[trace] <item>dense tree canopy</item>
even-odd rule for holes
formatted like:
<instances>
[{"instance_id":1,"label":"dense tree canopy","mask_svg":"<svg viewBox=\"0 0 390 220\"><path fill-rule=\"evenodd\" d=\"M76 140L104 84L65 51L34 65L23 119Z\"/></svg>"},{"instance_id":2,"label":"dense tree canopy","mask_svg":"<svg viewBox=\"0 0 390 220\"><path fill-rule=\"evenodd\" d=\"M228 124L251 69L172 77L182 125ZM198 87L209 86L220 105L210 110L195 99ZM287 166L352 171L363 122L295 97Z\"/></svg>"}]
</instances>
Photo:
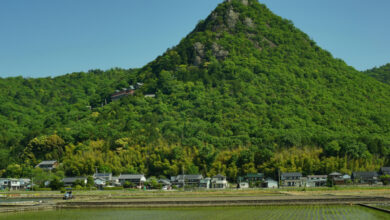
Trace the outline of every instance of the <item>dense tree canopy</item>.
<instances>
[{"instance_id":1,"label":"dense tree canopy","mask_svg":"<svg viewBox=\"0 0 390 220\"><path fill-rule=\"evenodd\" d=\"M283 171L301 171L305 174L324 173L338 170L349 173L355 170L374 170L389 162L390 150L390 87L356 70L317 46L307 35L296 28L291 22L275 15L263 5L254 0L232 0L221 3L206 20L200 22L194 30L176 46L141 69L135 70L112 69L107 71L92 70L87 73L76 73L54 78L27 79L23 77L0 79L0 167L4 176L22 175L41 160L58 159L62 164L59 169L69 176L92 174L97 166L100 171L119 173L142 173L155 176L177 175L184 168L186 173L201 173L211 175L222 173L233 179L244 173L265 172L271 176L279 169ZM125 88L141 81L145 84L133 95L111 103L110 96L117 89ZM156 98L145 98L144 94L156 94Z\"/></svg>"},{"instance_id":2,"label":"dense tree canopy","mask_svg":"<svg viewBox=\"0 0 390 220\"><path fill-rule=\"evenodd\" d=\"M376 67L372 69L368 70L367 69L364 73L377 79L382 82L389 84L390 84L390 63L387 64L378 68Z\"/></svg>"}]
</instances>

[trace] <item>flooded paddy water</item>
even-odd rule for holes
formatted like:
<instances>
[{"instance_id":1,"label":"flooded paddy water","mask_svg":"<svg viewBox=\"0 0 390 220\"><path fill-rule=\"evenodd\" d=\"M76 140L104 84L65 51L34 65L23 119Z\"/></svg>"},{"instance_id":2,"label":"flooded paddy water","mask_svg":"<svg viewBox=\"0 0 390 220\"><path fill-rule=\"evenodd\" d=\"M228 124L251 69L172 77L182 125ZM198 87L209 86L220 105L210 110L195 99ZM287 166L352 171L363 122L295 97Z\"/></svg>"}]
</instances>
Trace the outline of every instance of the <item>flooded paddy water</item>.
<instances>
[{"instance_id":1,"label":"flooded paddy water","mask_svg":"<svg viewBox=\"0 0 390 220\"><path fill-rule=\"evenodd\" d=\"M0 214L0 220L38 219L43 220L54 219L58 220L67 219L93 220L110 219L173 219L240 219L276 219L281 220L286 219L290 220L295 219L354 219L352 220L390 219L390 214L359 206L329 206L310 205L306 206L267 206L245 207L216 207L172 208L141 208L137 209L133 208L114 208L84 209L62 209L46 211L11 213L4 213Z\"/></svg>"}]
</instances>

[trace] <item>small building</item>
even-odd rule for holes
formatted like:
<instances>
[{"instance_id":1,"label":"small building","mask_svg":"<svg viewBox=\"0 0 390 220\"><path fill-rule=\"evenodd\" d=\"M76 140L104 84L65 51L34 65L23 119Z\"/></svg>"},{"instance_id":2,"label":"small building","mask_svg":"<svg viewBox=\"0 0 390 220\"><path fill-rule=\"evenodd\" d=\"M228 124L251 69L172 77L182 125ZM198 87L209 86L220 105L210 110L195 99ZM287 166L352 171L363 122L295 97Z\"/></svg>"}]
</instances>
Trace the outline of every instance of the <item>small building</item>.
<instances>
[{"instance_id":1,"label":"small building","mask_svg":"<svg viewBox=\"0 0 390 220\"><path fill-rule=\"evenodd\" d=\"M321 187L326 186L328 177L327 175L308 175L307 178L306 186L309 187Z\"/></svg>"},{"instance_id":2,"label":"small building","mask_svg":"<svg viewBox=\"0 0 390 220\"><path fill-rule=\"evenodd\" d=\"M139 188L143 187L146 180L145 176L142 174L121 174L118 179L120 184L123 185L127 182L134 184L137 188Z\"/></svg>"},{"instance_id":3,"label":"small building","mask_svg":"<svg viewBox=\"0 0 390 220\"><path fill-rule=\"evenodd\" d=\"M281 176L281 185L285 187L300 187L304 186L304 183L302 178L302 174L299 172L289 172L287 173L282 173Z\"/></svg>"},{"instance_id":4,"label":"small building","mask_svg":"<svg viewBox=\"0 0 390 220\"><path fill-rule=\"evenodd\" d=\"M187 175L178 175L178 176L173 178L174 182L173 180L174 185L176 185L179 187L183 187L184 184L184 187L199 187L202 179L203 180L204 179L202 175L200 174L191 174Z\"/></svg>"},{"instance_id":5,"label":"small building","mask_svg":"<svg viewBox=\"0 0 390 220\"><path fill-rule=\"evenodd\" d=\"M20 180L19 178L20 184L20 189L30 189L31 187L31 179L25 178L21 178Z\"/></svg>"},{"instance_id":6,"label":"small building","mask_svg":"<svg viewBox=\"0 0 390 220\"><path fill-rule=\"evenodd\" d=\"M132 87L128 88L124 88L120 91L121 90L116 90L116 92L115 93L111 95L111 101L119 100L120 99L124 97L126 97L130 95L133 95L135 90L133 89L135 88Z\"/></svg>"},{"instance_id":7,"label":"small building","mask_svg":"<svg viewBox=\"0 0 390 220\"><path fill-rule=\"evenodd\" d=\"M11 190L17 190L21 189L21 184L19 179L8 179L8 188Z\"/></svg>"},{"instance_id":8,"label":"small building","mask_svg":"<svg viewBox=\"0 0 390 220\"><path fill-rule=\"evenodd\" d=\"M243 177L243 180L250 183L260 182L264 180L264 174L262 173L250 173Z\"/></svg>"},{"instance_id":9,"label":"small building","mask_svg":"<svg viewBox=\"0 0 390 220\"><path fill-rule=\"evenodd\" d=\"M87 184L87 177L65 177L62 181L64 184L64 186L74 186L76 182L77 181L81 181L81 183L85 184L83 185Z\"/></svg>"},{"instance_id":10,"label":"small building","mask_svg":"<svg viewBox=\"0 0 390 220\"><path fill-rule=\"evenodd\" d=\"M38 167L45 170L51 170L58 167L59 163L55 160L52 160L48 161L43 161L41 162L37 165L35 166Z\"/></svg>"},{"instance_id":11,"label":"small building","mask_svg":"<svg viewBox=\"0 0 390 220\"><path fill-rule=\"evenodd\" d=\"M201 180L200 179L199 188L201 188L207 189L211 188L211 178L207 177L208 178L205 178Z\"/></svg>"},{"instance_id":12,"label":"small building","mask_svg":"<svg viewBox=\"0 0 390 220\"><path fill-rule=\"evenodd\" d=\"M248 189L249 187L249 183L247 182L239 182L237 186L238 186L239 189Z\"/></svg>"},{"instance_id":13,"label":"small building","mask_svg":"<svg viewBox=\"0 0 390 220\"><path fill-rule=\"evenodd\" d=\"M157 96L154 94L147 94L143 96L146 98L154 98Z\"/></svg>"},{"instance_id":14,"label":"small building","mask_svg":"<svg viewBox=\"0 0 390 220\"><path fill-rule=\"evenodd\" d=\"M332 185L343 185L347 182L346 181L343 177L343 174L342 174L338 172L333 172L328 175L328 179L329 179Z\"/></svg>"},{"instance_id":15,"label":"small building","mask_svg":"<svg viewBox=\"0 0 390 220\"><path fill-rule=\"evenodd\" d=\"M120 182L119 181L119 176L112 176L111 180L109 182L110 185L115 186L121 186Z\"/></svg>"},{"instance_id":16,"label":"small building","mask_svg":"<svg viewBox=\"0 0 390 220\"><path fill-rule=\"evenodd\" d=\"M390 167L381 167L379 174L380 172L380 175L390 175Z\"/></svg>"},{"instance_id":17,"label":"small building","mask_svg":"<svg viewBox=\"0 0 390 220\"><path fill-rule=\"evenodd\" d=\"M352 174L352 178L354 182L354 183L361 184L377 184L379 180L378 175L378 173L374 171L363 171L359 172L353 172Z\"/></svg>"},{"instance_id":18,"label":"small building","mask_svg":"<svg viewBox=\"0 0 390 220\"><path fill-rule=\"evenodd\" d=\"M6 178L0 178L0 190L3 190L8 189L8 179Z\"/></svg>"},{"instance_id":19,"label":"small building","mask_svg":"<svg viewBox=\"0 0 390 220\"><path fill-rule=\"evenodd\" d=\"M262 187L265 188L278 188L278 182L275 180L271 178L269 178L265 179L262 183Z\"/></svg>"},{"instance_id":20,"label":"small building","mask_svg":"<svg viewBox=\"0 0 390 220\"><path fill-rule=\"evenodd\" d=\"M216 189L224 189L228 187L228 183L226 178L227 177L220 174L217 175L212 177L211 182L211 188Z\"/></svg>"}]
</instances>

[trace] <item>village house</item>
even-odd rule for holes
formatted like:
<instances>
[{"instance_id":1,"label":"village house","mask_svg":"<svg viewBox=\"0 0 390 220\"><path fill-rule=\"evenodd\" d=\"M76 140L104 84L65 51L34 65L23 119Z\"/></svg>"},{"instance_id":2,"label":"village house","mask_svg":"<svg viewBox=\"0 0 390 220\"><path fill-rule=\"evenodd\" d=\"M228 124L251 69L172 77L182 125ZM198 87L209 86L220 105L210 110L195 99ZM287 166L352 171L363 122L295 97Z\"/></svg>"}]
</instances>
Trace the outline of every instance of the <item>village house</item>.
<instances>
[{"instance_id":1,"label":"village house","mask_svg":"<svg viewBox=\"0 0 390 220\"><path fill-rule=\"evenodd\" d=\"M378 173L374 171L362 171L360 172L353 172L352 175L353 182L359 184L368 184L372 185L373 184L377 184L379 180L378 175Z\"/></svg>"},{"instance_id":2,"label":"village house","mask_svg":"<svg viewBox=\"0 0 390 220\"><path fill-rule=\"evenodd\" d=\"M120 99L127 96L132 95L133 95L135 91L134 89L135 88L131 86L130 88L124 88L120 91L121 90L116 90L116 92L115 93L111 95L111 101L119 100Z\"/></svg>"},{"instance_id":3,"label":"village house","mask_svg":"<svg viewBox=\"0 0 390 220\"><path fill-rule=\"evenodd\" d=\"M74 186L77 180L78 181L79 181L83 183L84 185L87 184L87 177L65 177L62 181L64 184L64 186Z\"/></svg>"},{"instance_id":4,"label":"village house","mask_svg":"<svg viewBox=\"0 0 390 220\"><path fill-rule=\"evenodd\" d=\"M244 176L238 177L238 183L245 182L247 182L249 185L249 187L261 187L261 184L264 179L264 174L262 173L252 173Z\"/></svg>"},{"instance_id":5,"label":"village house","mask_svg":"<svg viewBox=\"0 0 390 220\"><path fill-rule=\"evenodd\" d=\"M143 187L146 180L145 176L142 174L121 174L118 179L120 184L123 186L126 182L128 182L132 184L138 188L142 188Z\"/></svg>"},{"instance_id":6,"label":"village house","mask_svg":"<svg viewBox=\"0 0 390 220\"><path fill-rule=\"evenodd\" d=\"M200 174L190 174L188 175L178 175L177 177L173 177L172 180L173 180L172 183L177 186L179 187L183 187L184 184L184 187L199 187L200 185L201 180L203 180L204 179L202 175Z\"/></svg>"},{"instance_id":7,"label":"village house","mask_svg":"<svg viewBox=\"0 0 390 220\"><path fill-rule=\"evenodd\" d=\"M8 179L4 178L0 178L0 190L4 190L8 188Z\"/></svg>"},{"instance_id":8,"label":"village house","mask_svg":"<svg viewBox=\"0 0 390 220\"><path fill-rule=\"evenodd\" d=\"M59 163L55 160L52 160L48 161L43 161L41 162L37 165L35 166L38 167L45 170L51 170L58 167Z\"/></svg>"},{"instance_id":9,"label":"village house","mask_svg":"<svg viewBox=\"0 0 390 220\"><path fill-rule=\"evenodd\" d=\"M106 181L107 182L111 181L112 179L112 173L96 173L93 175L93 179L101 179Z\"/></svg>"},{"instance_id":10,"label":"village house","mask_svg":"<svg viewBox=\"0 0 390 220\"><path fill-rule=\"evenodd\" d=\"M199 188L201 188L207 189L211 188L211 178L207 177L205 178L201 180L200 179Z\"/></svg>"},{"instance_id":11,"label":"village house","mask_svg":"<svg viewBox=\"0 0 390 220\"><path fill-rule=\"evenodd\" d=\"M8 179L8 186L9 190L20 190L21 188L21 184L19 179Z\"/></svg>"},{"instance_id":12,"label":"village house","mask_svg":"<svg viewBox=\"0 0 390 220\"><path fill-rule=\"evenodd\" d=\"M302 174L298 172L290 172L288 173L282 173L281 176L281 185L285 187L300 187L304 186L304 183L302 179Z\"/></svg>"},{"instance_id":13,"label":"village house","mask_svg":"<svg viewBox=\"0 0 390 220\"><path fill-rule=\"evenodd\" d=\"M379 174L380 172L380 175L390 175L390 167L381 167Z\"/></svg>"},{"instance_id":14,"label":"village house","mask_svg":"<svg viewBox=\"0 0 390 220\"><path fill-rule=\"evenodd\" d=\"M343 174L337 172L333 172L329 174L328 177L332 186L335 185L344 185L346 183L344 177L343 179Z\"/></svg>"},{"instance_id":15,"label":"village house","mask_svg":"<svg viewBox=\"0 0 390 220\"><path fill-rule=\"evenodd\" d=\"M220 174L217 175L212 177L211 182L211 188L216 189L224 189L228 187L228 183L226 178L227 177Z\"/></svg>"},{"instance_id":16,"label":"village house","mask_svg":"<svg viewBox=\"0 0 390 220\"><path fill-rule=\"evenodd\" d=\"M249 183L247 182L239 182L237 186L239 189L245 189L249 188Z\"/></svg>"},{"instance_id":17,"label":"village house","mask_svg":"<svg viewBox=\"0 0 390 220\"><path fill-rule=\"evenodd\" d=\"M31 184L31 179L26 178L22 178L18 180L20 181L20 189L30 189L32 187Z\"/></svg>"},{"instance_id":18,"label":"village house","mask_svg":"<svg viewBox=\"0 0 390 220\"><path fill-rule=\"evenodd\" d=\"M243 177L243 181L247 182L252 183L260 182L264 180L264 174L262 173L250 173Z\"/></svg>"},{"instance_id":19,"label":"village house","mask_svg":"<svg viewBox=\"0 0 390 220\"><path fill-rule=\"evenodd\" d=\"M121 186L121 183L119 181L119 176L112 176L111 181L109 183L110 185L115 186Z\"/></svg>"},{"instance_id":20,"label":"village house","mask_svg":"<svg viewBox=\"0 0 390 220\"><path fill-rule=\"evenodd\" d=\"M326 186L328 177L327 175L308 175L307 178L306 186L309 187L321 187Z\"/></svg>"},{"instance_id":21,"label":"village house","mask_svg":"<svg viewBox=\"0 0 390 220\"><path fill-rule=\"evenodd\" d=\"M269 178L265 179L262 183L262 187L265 188L278 188L278 182L276 180Z\"/></svg>"}]
</instances>

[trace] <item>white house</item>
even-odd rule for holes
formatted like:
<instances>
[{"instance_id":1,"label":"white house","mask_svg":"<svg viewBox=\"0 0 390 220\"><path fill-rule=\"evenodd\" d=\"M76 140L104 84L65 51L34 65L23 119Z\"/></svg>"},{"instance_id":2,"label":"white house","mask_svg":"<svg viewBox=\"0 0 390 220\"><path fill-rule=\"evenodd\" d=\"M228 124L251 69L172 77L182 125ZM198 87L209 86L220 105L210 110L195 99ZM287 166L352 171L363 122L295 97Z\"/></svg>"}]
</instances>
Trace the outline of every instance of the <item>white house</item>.
<instances>
[{"instance_id":1,"label":"white house","mask_svg":"<svg viewBox=\"0 0 390 220\"><path fill-rule=\"evenodd\" d=\"M10 190L19 190L21 186L20 180L18 179L9 179L8 182L8 186Z\"/></svg>"},{"instance_id":2,"label":"white house","mask_svg":"<svg viewBox=\"0 0 390 220\"><path fill-rule=\"evenodd\" d=\"M278 188L278 183L277 181L270 178L267 178L262 184L263 187L266 188Z\"/></svg>"},{"instance_id":3,"label":"white house","mask_svg":"<svg viewBox=\"0 0 390 220\"><path fill-rule=\"evenodd\" d=\"M134 184L136 187L141 188L144 184L146 181L146 179L144 175L142 174L121 174L118 179L121 185L125 184L127 182Z\"/></svg>"},{"instance_id":4,"label":"white house","mask_svg":"<svg viewBox=\"0 0 390 220\"><path fill-rule=\"evenodd\" d=\"M226 179L226 176L224 176L220 174L217 175L212 177L211 184L211 188L218 189L224 189L228 187L228 183Z\"/></svg>"},{"instance_id":5,"label":"white house","mask_svg":"<svg viewBox=\"0 0 390 220\"><path fill-rule=\"evenodd\" d=\"M238 187L241 189L245 189L249 188L249 183L247 182L239 182L238 185L239 183Z\"/></svg>"},{"instance_id":6,"label":"white house","mask_svg":"<svg viewBox=\"0 0 390 220\"><path fill-rule=\"evenodd\" d=\"M306 186L309 187L319 187L326 186L328 178L328 176L326 175L310 175L306 177L308 178L307 179Z\"/></svg>"}]
</instances>

